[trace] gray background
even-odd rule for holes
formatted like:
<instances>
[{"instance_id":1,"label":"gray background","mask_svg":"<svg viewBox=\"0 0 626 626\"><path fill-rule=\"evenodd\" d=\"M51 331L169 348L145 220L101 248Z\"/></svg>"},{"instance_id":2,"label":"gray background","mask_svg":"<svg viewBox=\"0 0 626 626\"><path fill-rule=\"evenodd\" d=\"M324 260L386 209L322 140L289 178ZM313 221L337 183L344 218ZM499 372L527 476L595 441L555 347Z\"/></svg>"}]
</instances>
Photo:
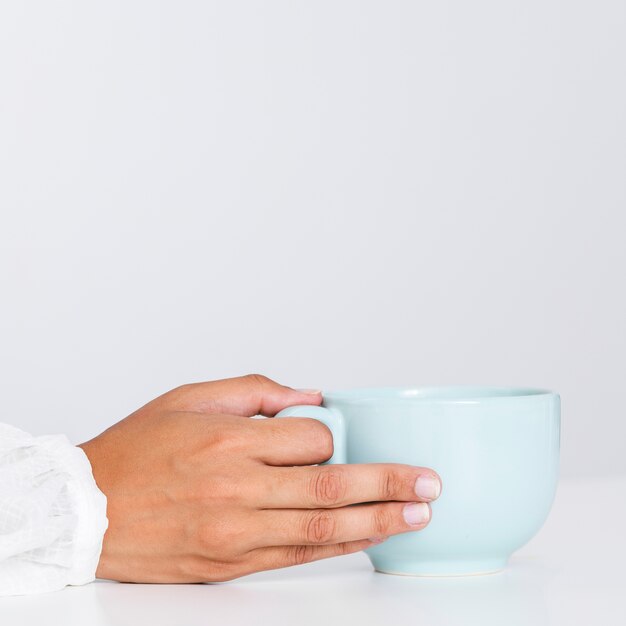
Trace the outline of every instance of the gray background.
<instances>
[{"instance_id":1,"label":"gray background","mask_svg":"<svg viewBox=\"0 0 626 626\"><path fill-rule=\"evenodd\" d=\"M2 1L0 10L0 419L36 433L66 432L76 443L92 436L157 395L181 383L260 372L294 387L467 384L534 385L559 390L563 401L563 475L626 473L624 402L626 143L626 3L620 0L566 1L238 2Z\"/></svg>"}]
</instances>

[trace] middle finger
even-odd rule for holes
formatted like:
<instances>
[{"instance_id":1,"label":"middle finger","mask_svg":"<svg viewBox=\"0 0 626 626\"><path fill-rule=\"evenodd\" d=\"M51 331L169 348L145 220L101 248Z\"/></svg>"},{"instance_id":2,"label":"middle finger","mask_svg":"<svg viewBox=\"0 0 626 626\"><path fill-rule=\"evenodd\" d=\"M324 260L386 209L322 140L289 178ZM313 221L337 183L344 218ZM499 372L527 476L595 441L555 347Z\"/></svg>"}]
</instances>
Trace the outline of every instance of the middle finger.
<instances>
[{"instance_id":1,"label":"middle finger","mask_svg":"<svg viewBox=\"0 0 626 626\"><path fill-rule=\"evenodd\" d=\"M356 464L291 467L276 467L266 466L262 472L262 484L257 492L256 503L259 508L277 509L282 508L333 508L360 503L385 501L428 502L437 498L441 491L441 481L437 473L428 468L399 464L371 463L373 464Z\"/></svg>"}]
</instances>

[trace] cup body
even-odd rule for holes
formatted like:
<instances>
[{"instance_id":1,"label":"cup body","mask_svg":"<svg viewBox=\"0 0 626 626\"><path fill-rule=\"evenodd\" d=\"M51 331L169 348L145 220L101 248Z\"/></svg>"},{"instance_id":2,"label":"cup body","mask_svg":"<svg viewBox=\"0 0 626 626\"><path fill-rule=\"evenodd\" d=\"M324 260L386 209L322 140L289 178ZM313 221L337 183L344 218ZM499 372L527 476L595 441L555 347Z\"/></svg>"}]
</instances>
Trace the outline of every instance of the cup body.
<instances>
[{"instance_id":1,"label":"cup body","mask_svg":"<svg viewBox=\"0 0 626 626\"><path fill-rule=\"evenodd\" d=\"M394 536L366 551L375 568L382 572L412 575L463 575L493 572L503 569L510 555L528 541L544 523L553 502L558 478L560 427L560 396L548 390L467 386L463 387L359 389L324 393L324 407L340 414L344 422L347 463L401 463L434 468L442 478L443 489L439 499L432 504L433 520L424 530Z\"/></svg>"}]
</instances>

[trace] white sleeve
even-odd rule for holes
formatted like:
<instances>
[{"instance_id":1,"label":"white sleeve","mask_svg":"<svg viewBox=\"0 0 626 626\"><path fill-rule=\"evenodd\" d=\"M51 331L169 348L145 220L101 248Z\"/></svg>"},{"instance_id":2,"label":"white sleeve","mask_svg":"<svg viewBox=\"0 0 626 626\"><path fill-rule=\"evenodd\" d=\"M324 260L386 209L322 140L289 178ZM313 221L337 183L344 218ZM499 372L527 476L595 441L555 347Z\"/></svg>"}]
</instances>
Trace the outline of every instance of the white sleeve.
<instances>
[{"instance_id":1,"label":"white sleeve","mask_svg":"<svg viewBox=\"0 0 626 626\"><path fill-rule=\"evenodd\" d=\"M14 427L0 423L0 596L36 593L58 590L67 585L81 585L94 580L104 535L108 525L106 514L106 498L96 485L88 458L82 449L71 444L65 435L54 435L34 437Z\"/></svg>"}]
</instances>

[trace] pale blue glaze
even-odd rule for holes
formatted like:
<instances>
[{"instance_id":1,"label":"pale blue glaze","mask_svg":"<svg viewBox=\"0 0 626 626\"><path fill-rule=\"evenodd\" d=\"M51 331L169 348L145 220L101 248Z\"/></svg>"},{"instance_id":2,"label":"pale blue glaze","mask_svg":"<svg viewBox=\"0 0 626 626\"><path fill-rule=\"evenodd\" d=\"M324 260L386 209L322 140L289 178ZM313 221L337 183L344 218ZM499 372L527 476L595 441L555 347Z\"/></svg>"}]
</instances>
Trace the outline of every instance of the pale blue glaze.
<instances>
[{"instance_id":1,"label":"pale blue glaze","mask_svg":"<svg viewBox=\"0 0 626 626\"><path fill-rule=\"evenodd\" d=\"M443 490L439 499L432 504L432 521L425 530L397 535L366 551L376 569L383 572L416 575L461 575L496 571L503 568L511 554L526 543L542 526L552 506L558 479L560 427L560 396L547 390L464 386L466 387L357 389L324 393L323 407L297 406L281 411L276 417L291 416L313 417L327 424L333 433L335 450L330 463L401 463L434 468L442 478Z\"/></svg>"}]
</instances>

